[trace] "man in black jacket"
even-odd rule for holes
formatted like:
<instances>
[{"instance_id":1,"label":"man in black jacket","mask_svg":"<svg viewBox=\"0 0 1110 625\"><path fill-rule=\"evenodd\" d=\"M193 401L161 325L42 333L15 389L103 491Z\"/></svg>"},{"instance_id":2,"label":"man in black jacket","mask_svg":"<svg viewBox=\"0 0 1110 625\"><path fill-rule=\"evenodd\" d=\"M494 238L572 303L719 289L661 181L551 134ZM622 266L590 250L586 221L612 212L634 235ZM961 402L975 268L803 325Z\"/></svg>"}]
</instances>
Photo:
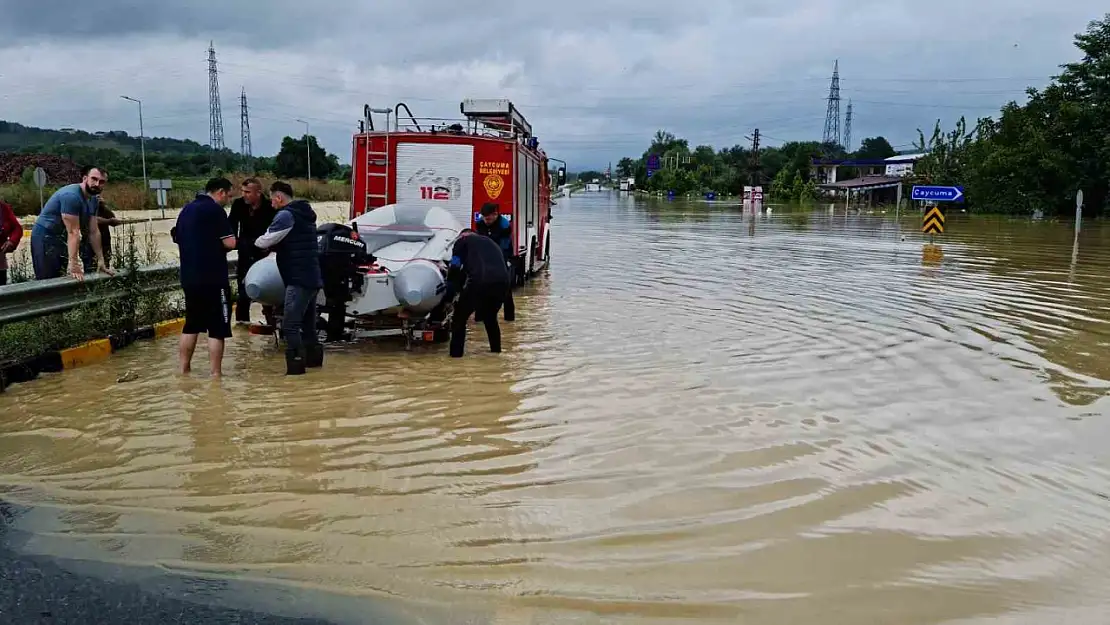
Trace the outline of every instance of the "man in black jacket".
<instances>
[{"instance_id":1,"label":"man in black jacket","mask_svg":"<svg viewBox=\"0 0 1110 625\"><path fill-rule=\"evenodd\" d=\"M316 231L316 215L307 200L293 200L293 191L289 184L277 180L270 187L272 203L278 212L265 233L256 239L255 244L259 249L275 249L277 266L286 289L282 321L282 333L286 342L287 375L304 375L307 368L322 366L324 352L316 330L318 292L323 286Z\"/></svg>"},{"instance_id":2,"label":"man in black jacket","mask_svg":"<svg viewBox=\"0 0 1110 625\"><path fill-rule=\"evenodd\" d=\"M471 315L477 312L486 329L491 352L497 353L501 351L501 337L497 317L505 297L506 290L510 288L508 271L501 248L493 239L476 235L471 229L464 229L454 244L448 279L455 287L465 279L453 312L450 346L450 356L463 357L467 325Z\"/></svg>"},{"instance_id":3,"label":"man in black jacket","mask_svg":"<svg viewBox=\"0 0 1110 625\"><path fill-rule=\"evenodd\" d=\"M255 178L247 178L241 185L241 197L234 200L229 211L229 221L238 243L237 285L238 289L235 311L236 322L249 324L251 302L246 293L244 279L251 266L267 254L255 246L256 239L265 233L275 217L276 212L269 199L263 193L261 182ZM263 313L268 323L272 323L273 311L271 306L263 306Z\"/></svg>"}]
</instances>

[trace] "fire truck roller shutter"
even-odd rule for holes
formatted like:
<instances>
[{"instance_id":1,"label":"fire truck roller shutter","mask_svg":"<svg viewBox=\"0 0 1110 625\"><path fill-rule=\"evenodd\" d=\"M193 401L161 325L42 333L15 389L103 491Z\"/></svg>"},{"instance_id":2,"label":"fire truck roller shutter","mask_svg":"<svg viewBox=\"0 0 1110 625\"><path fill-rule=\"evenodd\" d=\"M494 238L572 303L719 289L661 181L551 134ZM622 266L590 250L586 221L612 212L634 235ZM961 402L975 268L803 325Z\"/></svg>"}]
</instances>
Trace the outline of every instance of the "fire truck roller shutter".
<instances>
[{"instance_id":1,"label":"fire truck roller shutter","mask_svg":"<svg viewBox=\"0 0 1110 625\"><path fill-rule=\"evenodd\" d=\"M402 142L396 146L396 197L394 201L398 204L416 203L429 204L443 208L462 224L471 224L473 210L475 146L463 144Z\"/></svg>"}]
</instances>

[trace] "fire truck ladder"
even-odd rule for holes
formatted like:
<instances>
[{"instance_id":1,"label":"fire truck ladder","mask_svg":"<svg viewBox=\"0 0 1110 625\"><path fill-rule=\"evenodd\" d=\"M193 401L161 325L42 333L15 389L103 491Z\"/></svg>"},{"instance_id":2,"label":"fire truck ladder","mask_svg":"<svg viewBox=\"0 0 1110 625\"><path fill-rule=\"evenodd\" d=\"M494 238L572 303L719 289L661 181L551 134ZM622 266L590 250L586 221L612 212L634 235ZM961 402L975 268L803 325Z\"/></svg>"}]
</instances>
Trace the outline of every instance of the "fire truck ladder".
<instances>
[{"instance_id":1,"label":"fire truck ladder","mask_svg":"<svg viewBox=\"0 0 1110 625\"><path fill-rule=\"evenodd\" d=\"M375 150L374 137L368 137L366 151L367 200L366 205L368 211L372 207L383 206L389 204L388 190L389 192L390 160L389 156L390 136L390 116L393 111L391 108L379 109L364 105L364 113L367 129L372 132L374 128L371 113L385 114L386 118L384 139L383 137L384 146L382 150ZM371 193L371 181L374 177L382 179L381 189L383 193ZM372 171L372 165L384 163L384 171ZM380 204L374 200L380 200Z\"/></svg>"}]
</instances>

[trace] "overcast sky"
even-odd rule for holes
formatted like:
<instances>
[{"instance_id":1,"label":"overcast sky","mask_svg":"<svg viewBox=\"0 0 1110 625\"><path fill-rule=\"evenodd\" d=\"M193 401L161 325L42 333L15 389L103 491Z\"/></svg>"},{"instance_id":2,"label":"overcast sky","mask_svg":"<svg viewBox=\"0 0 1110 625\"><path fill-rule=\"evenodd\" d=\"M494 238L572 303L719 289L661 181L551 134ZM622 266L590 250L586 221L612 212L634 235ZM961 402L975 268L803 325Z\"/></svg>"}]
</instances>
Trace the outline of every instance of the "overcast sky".
<instances>
[{"instance_id":1,"label":"overcast sky","mask_svg":"<svg viewBox=\"0 0 1110 625\"><path fill-rule=\"evenodd\" d=\"M799 0L687 0L564 0L554 3L495 0L221 0L95 0L0 0L0 118L36 126L138 132L136 105L119 99L120 94L143 99L146 135L182 137L209 142L207 45L213 39L217 52L225 144L240 149L240 89L247 89L254 154L274 154L283 135L302 135L304 118L324 146L346 162L363 105L390 106L404 100L418 118L457 116L459 100L469 97L509 97L523 110L549 154L569 161L572 170L600 167L625 155L640 155L658 128L719 148L739 143L758 126L767 145L822 136L832 63L839 58L843 117L849 97L854 101L853 148L867 136L884 135L897 147L909 148L918 127L992 114L1009 99L1022 99L1025 86L1043 86L1062 63L1078 58L1072 36L1109 9L1104 0Z\"/></svg>"}]
</instances>

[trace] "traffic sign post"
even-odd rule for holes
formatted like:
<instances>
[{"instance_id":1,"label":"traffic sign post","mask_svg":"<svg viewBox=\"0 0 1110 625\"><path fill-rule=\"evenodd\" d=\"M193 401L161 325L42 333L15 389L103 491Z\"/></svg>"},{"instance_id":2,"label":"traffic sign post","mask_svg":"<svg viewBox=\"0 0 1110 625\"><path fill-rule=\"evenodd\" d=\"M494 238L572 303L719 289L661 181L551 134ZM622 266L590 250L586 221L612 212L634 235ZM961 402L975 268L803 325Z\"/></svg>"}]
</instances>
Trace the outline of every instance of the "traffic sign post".
<instances>
[{"instance_id":1,"label":"traffic sign post","mask_svg":"<svg viewBox=\"0 0 1110 625\"><path fill-rule=\"evenodd\" d=\"M928 234L941 234L944 232L945 220L945 216L942 209L938 206L934 206L927 210L923 219L922 226L922 232Z\"/></svg>"},{"instance_id":2,"label":"traffic sign post","mask_svg":"<svg viewBox=\"0 0 1110 625\"><path fill-rule=\"evenodd\" d=\"M44 169L40 167L36 167L33 174L33 179L35 184L38 189L40 197L40 213L44 206L44 188L47 182L47 175Z\"/></svg>"},{"instance_id":3,"label":"traffic sign post","mask_svg":"<svg viewBox=\"0 0 1110 625\"><path fill-rule=\"evenodd\" d=\"M160 179L156 180L151 180L149 183L150 189L157 191L157 202L162 212L162 217L165 218L165 210L168 196L167 191L172 189L172 180L166 179Z\"/></svg>"},{"instance_id":4,"label":"traffic sign post","mask_svg":"<svg viewBox=\"0 0 1110 625\"><path fill-rule=\"evenodd\" d=\"M915 185L912 190L911 199L915 201L926 201L951 202L962 201L963 197L963 188L960 186L921 186Z\"/></svg>"}]
</instances>

